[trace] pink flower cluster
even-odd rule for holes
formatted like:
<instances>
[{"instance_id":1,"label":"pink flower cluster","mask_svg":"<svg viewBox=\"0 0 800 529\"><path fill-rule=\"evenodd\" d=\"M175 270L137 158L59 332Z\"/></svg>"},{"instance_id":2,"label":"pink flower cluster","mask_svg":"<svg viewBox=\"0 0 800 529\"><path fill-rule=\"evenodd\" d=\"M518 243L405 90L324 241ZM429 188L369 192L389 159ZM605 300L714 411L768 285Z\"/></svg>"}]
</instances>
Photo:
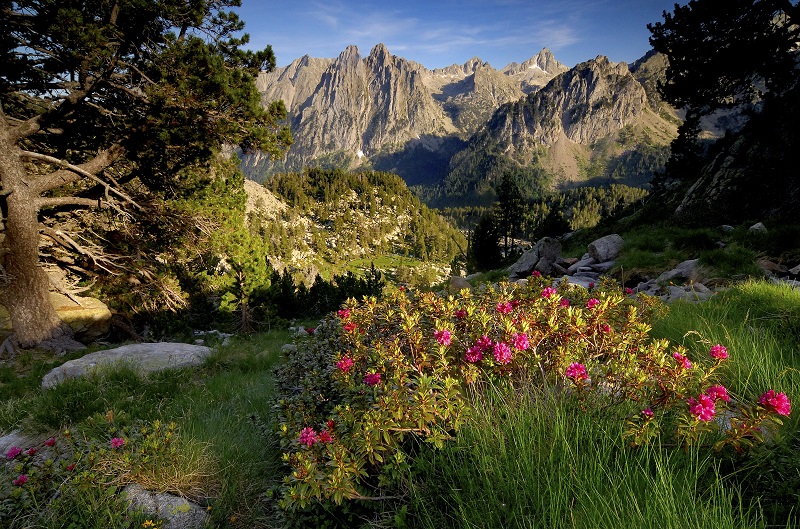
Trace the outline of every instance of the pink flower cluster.
<instances>
[{"instance_id":1,"label":"pink flower cluster","mask_svg":"<svg viewBox=\"0 0 800 529\"><path fill-rule=\"evenodd\" d=\"M707 392L700 395L696 398L690 398L686 400L690 411L698 420L705 422L712 420L716 412L715 403L719 400L726 402L730 402L730 397L725 387L721 385L715 385L708 388Z\"/></svg>"},{"instance_id":2,"label":"pink flower cluster","mask_svg":"<svg viewBox=\"0 0 800 529\"><path fill-rule=\"evenodd\" d=\"M110 444L112 449L117 449L122 448L125 444L125 439L123 438L118 438L116 437L111 439Z\"/></svg>"},{"instance_id":3,"label":"pink flower cluster","mask_svg":"<svg viewBox=\"0 0 800 529\"><path fill-rule=\"evenodd\" d=\"M700 394L697 399L690 397L687 401L690 411L698 420L706 422L712 420L716 412L714 400L713 398L706 394Z\"/></svg>"},{"instance_id":4,"label":"pink flower cluster","mask_svg":"<svg viewBox=\"0 0 800 529\"><path fill-rule=\"evenodd\" d=\"M351 369L354 364L353 359L348 356L344 356L336 364L337 369L341 371L346 373Z\"/></svg>"},{"instance_id":5,"label":"pink flower cluster","mask_svg":"<svg viewBox=\"0 0 800 529\"><path fill-rule=\"evenodd\" d=\"M592 309L599 305L600 301L596 298L592 298L587 301L586 307L589 309Z\"/></svg>"},{"instance_id":6,"label":"pink flower cluster","mask_svg":"<svg viewBox=\"0 0 800 529\"><path fill-rule=\"evenodd\" d=\"M466 317L467 313L468 312L464 309L459 309L455 311L455 317L458 319L462 319Z\"/></svg>"},{"instance_id":7,"label":"pink flower cluster","mask_svg":"<svg viewBox=\"0 0 800 529\"><path fill-rule=\"evenodd\" d=\"M676 351L672 355L675 360L685 369L691 369L692 365L690 361L689 361L687 357L681 354Z\"/></svg>"},{"instance_id":8,"label":"pink flower cluster","mask_svg":"<svg viewBox=\"0 0 800 529\"><path fill-rule=\"evenodd\" d=\"M474 345L468 348L464 357L467 362L474 363L480 362L483 358L484 353L494 349L494 342L485 335L484 335L476 341Z\"/></svg>"},{"instance_id":9,"label":"pink flower cluster","mask_svg":"<svg viewBox=\"0 0 800 529\"><path fill-rule=\"evenodd\" d=\"M786 394L782 392L777 393L773 390L769 390L760 397L759 402L760 404L769 410L773 411L780 415L787 416L791 413L791 404Z\"/></svg>"},{"instance_id":10,"label":"pink flower cluster","mask_svg":"<svg viewBox=\"0 0 800 529\"><path fill-rule=\"evenodd\" d=\"M343 320L348 319L351 315L351 313L349 309L341 309L337 311L337 313L338 317Z\"/></svg>"},{"instance_id":11,"label":"pink flower cluster","mask_svg":"<svg viewBox=\"0 0 800 529\"><path fill-rule=\"evenodd\" d=\"M449 346L451 343L452 336L450 331L446 329L441 329L443 330L438 330L434 332L434 336L437 342L441 345L445 346Z\"/></svg>"},{"instance_id":12,"label":"pink flower cluster","mask_svg":"<svg viewBox=\"0 0 800 529\"><path fill-rule=\"evenodd\" d=\"M333 435L327 430L323 430L318 433L311 427L305 427L301 432L298 441L299 443L310 447L319 442L323 444L329 443L333 441ZM329 426L333 421L328 421Z\"/></svg>"},{"instance_id":13,"label":"pink flower cluster","mask_svg":"<svg viewBox=\"0 0 800 529\"><path fill-rule=\"evenodd\" d=\"M374 386L380 383L381 379L381 373L369 373L364 376L363 381L366 385L370 386Z\"/></svg>"},{"instance_id":14,"label":"pink flower cluster","mask_svg":"<svg viewBox=\"0 0 800 529\"><path fill-rule=\"evenodd\" d=\"M356 329L356 327L357 327L355 323L351 321L349 321L343 325L343 330L347 332L350 332Z\"/></svg>"},{"instance_id":15,"label":"pink flower cluster","mask_svg":"<svg viewBox=\"0 0 800 529\"><path fill-rule=\"evenodd\" d=\"M568 299L566 298L562 298L559 303L560 306L563 307L569 307L570 303Z\"/></svg>"},{"instance_id":16,"label":"pink flower cluster","mask_svg":"<svg viewBox=\"0 0 800 529\"><path fill-rule=\"evenodd\" d=\"M710 356L715 359L720 360L728 359L729 355L726 348L719 344L715 344L717 345L712 346L709 352Z\"/></svg>"},{"instance_id":17,"label":"pink flower cluster","mask_svg":"<svg viewBox=\"0 0 800 529\"><path fill-rule=\"evenodd\" d=\"M24 474L22 474L12 481L13 485L16 486L21 486L28 482L28 476Z\"/></svg>"},{"instance_id":18,"label":"pink flower cluster","mask_svg":"<svg viewBox=\"0 0 800 529\"><path fill-rule=\"evenodd\" d=\"M648 420L653 418L654 414L654 413L651 408L647 408L643 410L642 409L641 414L648 419Z\"/></svg>"},{"instance_id":19,"label":"pink flower cluster","mask_svg":"<svg viewBox=\"0 0 800 529\"><path fill-rule=\"evenodd\" d=\"M496 342L493 347L493 354L495 361L501 364L509 364L512 360L512 352L510 347L504 342Z\"/></svg>"},{"instance_id":20,"label":"pink flower cluster","mask_svg":"<svg viewBox=\"0 0 800 529\"><path fill-rule=\"evenodd\" d=\"M547 287L543 289L541 296L544 298L549 298L553 295L557 293L557 289L553 287Z\"/></svg>"},{"instance_id":21,"label":"pink flower cluster","mask_svg":"<svg viewBox=\"0 0 800 529\"><path fill-rule=\"evenodd\" d=\"M517 333L511 336L511 344L514 349L521 351L527 350L530 346L529 339L526 333Z\"/></svg>"},{"instance_id":22,"label":"pink flower cluster","mask_svg":"<svg viewBox=\"0 0 800 529\"><path fill-rule=\"evenodd\" d=\"M583 380L588 378L587 370L584 364L577 362L572 362L568 367L565 372L565 376L574 380L574 381Z\"/></svg>"},{"instance_id":23,"label":"pink flower cluster","mask_svg":"<svg viewBox=\"0 0 800 529\"><path fill-rule=\"evenodd\" d=\"M512 312L513 308L512 304L508 302L499 302L496 306L496 311L501 314L508 314Z\"/></svg>"},{"instance_id":24,"label":"pink flower cluster","mask_svg":"<svg viewBox=\"0 0 800 529\"><path fill-rule=\"evenodd\" d=\"M7 452L5 456L8 459L14 459L22 453L22 449L18 447L14 446L12 446Z\"/></svg>"}]
</instances>

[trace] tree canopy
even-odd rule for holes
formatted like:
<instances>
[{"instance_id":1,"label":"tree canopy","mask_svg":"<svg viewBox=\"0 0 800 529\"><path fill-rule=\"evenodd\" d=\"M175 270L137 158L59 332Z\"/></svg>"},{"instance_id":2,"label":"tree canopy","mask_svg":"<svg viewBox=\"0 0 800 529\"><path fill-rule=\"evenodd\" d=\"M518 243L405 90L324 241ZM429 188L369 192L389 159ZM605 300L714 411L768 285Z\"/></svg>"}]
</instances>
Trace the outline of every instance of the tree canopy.
<instances>
[{"instance_id":1,"label":"tree canopy","mask_svg":"<svg viewBox=\"0 0 800 529\"><path fill-rule=\"evenodd\" d=\"M79 253L91 254L95 265L99 259L76 238L40 226L42 212L50 213L65 208L92 208L116 212L128 219L130 214L155 214L147 202L178 197L203 183L190 168L206 165L224 143L278 155L292 142L290 132L278 123L286 114L281 101L263 109L253 81L259 71L273 69L276 60L270 47L258 52L242 50L250 37L238 35L244 25L229 8L240 5L239 0L48 0L0 1L0 13L4 30L0 40L0 178L3 214L2 264L6 283L2 291L3 301L9 309L18 344L26 347L69 334L48 303L48 279L38 262L40 232Z\"/></svg>"},{"instance_id":2,"label":"tree canopy","mask_svg":"<svg viewBox=\"0 0 800 529\"><path fill-rule=\"evenodd\" d=\"M647 25L651 33L650 42L655 50L667 56L669 64L661 91L666 100L677 107L686 108L689 115L701 116L718 109L756 101L766 93L781 95L796 79L796 47L800 34L797 3L793 5L789 0L692 0L683 6L676 4L673 13L663 12L664 21Z\"/></svg>"}]
</instances>

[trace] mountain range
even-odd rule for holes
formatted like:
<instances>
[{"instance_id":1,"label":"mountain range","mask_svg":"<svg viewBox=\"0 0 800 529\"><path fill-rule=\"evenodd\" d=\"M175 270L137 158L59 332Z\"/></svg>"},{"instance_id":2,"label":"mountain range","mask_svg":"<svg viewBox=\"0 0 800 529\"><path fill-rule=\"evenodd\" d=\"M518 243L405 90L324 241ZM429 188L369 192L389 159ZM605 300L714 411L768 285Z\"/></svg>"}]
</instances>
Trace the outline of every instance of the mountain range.
<instances>
[{"instance_id":1,"label":"mountain range","mask_svg":"<svg viewBox=\"0 0 800 529\"><path fill-rule=\"evenodd\" d=\"M243 157L242 167L250 178L259 181L276 172L297 171L306 166L377 169L397 173L430 204L491 202L494 185L502 172L519 172L521 183L528 192L588 181L645 184L662 164L678 123L674 111L662 102L654 89L666 63L659 55L651 55L634 64L614 63L601 56L568 69L546 48L522 64L512 63L499 70L476 57L463 64L433 70L392 54L380 43L364 58L356 46L347 47L335 60L303 56L285 67L260 75L256 83L265 105L280 98L284 101L295 142L283 160L271 161L258 154Z\"/></svg>"}]
</instances>

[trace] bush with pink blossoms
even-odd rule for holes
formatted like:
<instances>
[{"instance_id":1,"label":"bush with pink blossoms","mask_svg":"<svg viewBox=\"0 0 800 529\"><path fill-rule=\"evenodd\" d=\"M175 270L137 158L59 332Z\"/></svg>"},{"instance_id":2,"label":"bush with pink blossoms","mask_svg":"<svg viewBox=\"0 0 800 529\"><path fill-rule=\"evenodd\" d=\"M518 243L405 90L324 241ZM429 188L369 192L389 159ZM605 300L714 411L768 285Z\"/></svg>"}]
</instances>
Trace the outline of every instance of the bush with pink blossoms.
<instances>
[{"instance_id":1,"label":"bush with pink blossoms","mask_svg":"<svg viewBox=\"0 0 800 529\"><path fill-rule=\"evenodd\" d=\"M564 283L555 288L545 278L531 278L525 286L503 283L478 290L463 290L456 295L392 291L382 300L348 301L343 309L319 323L313 336L298 336L296 346L276 372L279 430L286 469L279 503L288 510L306 506L312 501L367 499L396 494L408 469L407 443L412 437L439 447L457 434L471 410L466 394L478 395L485 381L508 381L521 388L534 384L555 389L555 394L578 399L583 409L601 409L626 421L625 438L633 445L645 444L660 436L671 436L684 445L705 441L704 434L719 427L715 419L726 406L735 417L717 449L729 444L738 450L757 439L762 424L774 424L781 412L789 410L780 393L766 394L749 418L746 405L730 406L730 396L717 378L726 358L718 346L704 359L689 358L685 348L650 338L650 323L664 308L660 301L643 295L631 296L607 281L590 291ZM318 442L322 431L330 435L330 441Z\"/></svg>"}]
</instances>

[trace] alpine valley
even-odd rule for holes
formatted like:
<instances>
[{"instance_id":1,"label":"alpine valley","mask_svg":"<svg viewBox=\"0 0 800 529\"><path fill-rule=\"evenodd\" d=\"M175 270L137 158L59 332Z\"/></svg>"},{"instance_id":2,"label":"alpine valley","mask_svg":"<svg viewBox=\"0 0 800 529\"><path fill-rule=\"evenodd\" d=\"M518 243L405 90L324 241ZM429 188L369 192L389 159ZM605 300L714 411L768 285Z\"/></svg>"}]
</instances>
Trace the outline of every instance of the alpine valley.
<instances>
[{"instance_id":1,"label":"alpine valley","mask_svg":"<svg viewBox=\"0 0 800 529\"><path fill-rule=\"evenodd\" d=\"M310 167L376 170L397 173L429 206L489 205L496 199L495 189L503 173L513 173L526 195L583 185L605 185L612 183L645 186L665 162L679 123L675 110L661 100L655 89L667 66L663 56L652 53L633 64L612 63L603 55L570 68L559 62L547 48L520 64L512 63L499 70L476 57L463 64L430 70L419 64L391 54L384 44L377 44L365 58L354 45L347 48L335 59L300 57L287 66L259 76L257 83L264 104L283 99L295 142L282 160L272 161L258 153L243 156L242 167L249 178L261 182L271 175Z\"/></svg>"}]
</instances>

